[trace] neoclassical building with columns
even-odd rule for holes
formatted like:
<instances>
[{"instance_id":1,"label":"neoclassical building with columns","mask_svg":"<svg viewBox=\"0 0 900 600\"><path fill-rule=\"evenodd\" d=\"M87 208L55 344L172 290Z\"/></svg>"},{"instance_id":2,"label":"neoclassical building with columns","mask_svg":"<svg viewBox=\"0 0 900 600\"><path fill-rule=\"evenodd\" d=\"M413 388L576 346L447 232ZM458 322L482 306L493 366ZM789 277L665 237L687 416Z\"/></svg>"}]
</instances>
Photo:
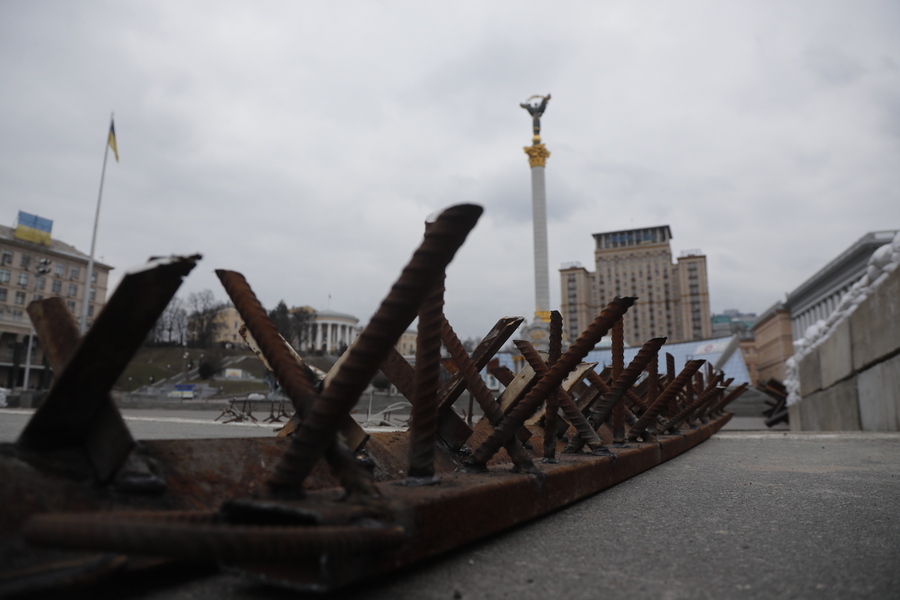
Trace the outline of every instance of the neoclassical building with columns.
<instances>
[{"instance_id":1,"label":"neoclassical building with columns","mask_svg":"<svg viewBox=\"0 0 900 600\"><path fill-rule=\"evenodd\" d=\"M308 337L302 344L300 350L304 352L321 352L327 354L339 354L352 344L361 330L359 326L359 319L352 315L329 310L316 311L314 319L310 325L310 331Z\"/></svg>"}]
</instances>

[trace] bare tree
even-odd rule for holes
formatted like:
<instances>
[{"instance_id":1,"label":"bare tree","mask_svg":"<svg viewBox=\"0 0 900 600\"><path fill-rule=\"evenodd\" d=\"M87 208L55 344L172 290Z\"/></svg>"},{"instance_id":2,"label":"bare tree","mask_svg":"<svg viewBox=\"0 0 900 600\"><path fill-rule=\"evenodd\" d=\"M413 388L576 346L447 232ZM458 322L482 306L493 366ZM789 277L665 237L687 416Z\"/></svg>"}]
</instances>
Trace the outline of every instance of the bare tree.
<instances>
[{"instance_id":1,"label":"bare tree","mask_svg":"<svg viewBox=\"0 0 900 600\"><path fill-rule=\"evenodd\" d=\"M187 334L188 316L184 301L178 297L173 297L157 321L153 329L149 338L150 343L158 345L176 344L177 345L184 343Z\"/></svg>"},{"instance_id":2,"label":"bare tree","mask_svg":"<svg viewBox=\"0 0 900 600\"><path fill-rule=\"evenodd\" d=\"M206 348L212 345L222 324L217 318L219 310L226 305L217 301L211 290L206 290L190 294L187 299L188 326L189 332L189 341L194 347Z\"/></svg>"}]
</instances>

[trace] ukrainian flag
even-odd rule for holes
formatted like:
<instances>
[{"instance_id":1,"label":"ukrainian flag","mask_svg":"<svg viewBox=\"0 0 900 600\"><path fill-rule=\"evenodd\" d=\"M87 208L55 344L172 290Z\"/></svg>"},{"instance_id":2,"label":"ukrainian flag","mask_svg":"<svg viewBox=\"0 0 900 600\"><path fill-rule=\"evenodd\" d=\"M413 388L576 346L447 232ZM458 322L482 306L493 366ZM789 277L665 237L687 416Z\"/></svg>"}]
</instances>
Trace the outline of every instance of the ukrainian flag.
<instances>
[{"instance_id":1,"label":"ukrainian flag","mask_svg":"<svg viewBox=\"0 0 900 600\"><path fill-rule=\"evenodd\" d=\"M117 162L119 161L114 124L113 120L111 119L110 129L108 139L108 143L109 147L113 150Z\"/></svg>"},{"instance_id":2,"label":"ukrainian flag","mask_svg":"<svg viewBox=\"0 0 900 600\"><path fill-rule=\"evenodd\" d=\"M52 226L52 220L47 219L21 211L19 211L15 233L15 237L22 240L46 245L50 245Z\"/></svg>"}]
</instances>

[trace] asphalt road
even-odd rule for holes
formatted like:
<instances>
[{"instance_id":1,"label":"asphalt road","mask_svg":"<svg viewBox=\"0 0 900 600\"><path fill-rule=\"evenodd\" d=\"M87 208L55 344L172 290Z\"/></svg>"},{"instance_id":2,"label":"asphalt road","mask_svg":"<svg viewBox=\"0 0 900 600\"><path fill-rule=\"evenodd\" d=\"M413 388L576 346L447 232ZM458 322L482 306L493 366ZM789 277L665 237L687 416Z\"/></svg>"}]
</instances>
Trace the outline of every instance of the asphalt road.
<instances>
[{"instance_id":1,"label":"asphalt road","mask_svg":"<svg viewBox=\"0 0 900 600\"><path fill-rule=\"evenodd\" d=\"M602 493L519 528L456 551L422 565L336 593L329 598L380 600L403 598L441 599L562 598L568 600L603 598L898 598L900 589L900 433L813 434L723 431L693 450ZM233 575L193 573L189 579L172 572L91 596L128 600L197 599L234 600L314 597L264 587ZM203 430L212 427L270 435L263 427L202 425ZM7 421L11 413L2 410L0 423Z\"/></svg>"},{"instance_id":2,"label":"asphalt road","mask_svg":"<svg viewBox=\"0 0 900 600\"><path fill-rule=\"evenodd\" d=\"M900 437L896 434L787 434L721 433L690 452L586 500L514 530L408 570L334 594L331 598L368 600L423 599L640 599L897 598L900 593ZM145 600L212 598L219 600L262 598L277 599L313 597L269 589L230 575L214 575L205 578L117 596Z\"/></svg>"}]
</instances>

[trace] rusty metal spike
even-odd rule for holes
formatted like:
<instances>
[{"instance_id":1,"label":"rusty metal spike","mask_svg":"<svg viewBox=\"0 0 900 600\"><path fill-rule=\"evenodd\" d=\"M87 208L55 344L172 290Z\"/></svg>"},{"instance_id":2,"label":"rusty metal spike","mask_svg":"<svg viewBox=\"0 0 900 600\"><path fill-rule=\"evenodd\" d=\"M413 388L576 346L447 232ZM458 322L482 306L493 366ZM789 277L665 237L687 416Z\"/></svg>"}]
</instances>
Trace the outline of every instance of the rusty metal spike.
<instances>
[{"instance_id":1,"label":"rusty metal spike","mask_svg":"<svg viewBox=\"0 0 900 600\"><path fill-rule=\"evenodd\" d=\"M569 395L562 388L557 388L558 398L566 416L575 428L578 436L583 444L587 444L593 451L600 452L604 451L604 445L598 434L590 425ZM531 343L525 340L516 340L515 345L532 368L540 376L545 375L549 369L543 362ZM552 436L555 451L556 430L554 425Z\"/></svg>"},{"instance_id":2,"label":"rusty metal spike","mask_svg":"<svg viewBox=\"0 0 900 600\"><path fill-rule=\"evenodd\" d=\"M543 458L545 462L556 462L557 415L560 399L560 388L550 392L546 400L546 407L544 418ZM561 354L562 330L562 315L555 310L551 312L549 343L549 354L547 366L552 366L558 359Z\"/></svg>"},{"instance_id":3,"label":"rusty metal spike","mask_svg":"<svg viewBox=\"0 0 900 600\"><path fill-rule=\"evenodd\" d=\"M631 428L627 437L629 440L634 441L643 436L648 428L656 424L656 420L661 411L669 405L670 399L676 395L687 383L693 376L696 371L701 368L705 361L701 359L689 361L681 372L669 384L663 392L641 417Z\"/></svg>"},{"instance_id":4,"label":"rusty metal spike","mask_svg":"<svg viewBox=\"0 0 900 600\"><path fill-rule=\"evenodd\" d=\"M444 344L451 356L459 367L469 392L477 401L489 423L495 428L499 426L504 417L504 413L479 374L479 370L471 359L448 321L444 318L442 337ZM524 448L518 438L514 436L506 442L505 447L517 470L528 472L536 471L530 456Z\"/></svg>"},{"instance_id":5,"label":"rusty metal spike","mask_svg":"<svg viewBox=\"0 0 900 600\"><path fill-rule=\"evenodd\" d=\"M601 400L592 407L591 416L592 422L598 427L608 419L617 403L623 402L623 397L628 389L632 386L650 360L654 359L659 349L666 341L666 337L659 337L647 341L619 378L614 381L609 393L605 394Z\"/></svg>"},{"instance_id":6,"label":"rusty metal spike","mask_svg":"<svg viewBox=\"0 0 900 600\"><path fill-rule=\"evenodd\" d=\"M491 434L474 453L471 459L471 463L484 465L498 450L505 440L511 436L537 408L541 402L551 390L559 386L566 374L574 368L609 330L613 323L620 318L637 299L633 297L615 298L601 313L543 377L535 385L522 401L513 409L498 429Z\"/></svg>"},{"instance_id":7,"label":"rusty metal spike","mask_svg":"<svg viewBox=\"0 0 900 600\"><path fill-rule=\"evenodd\" d=\"M441 331L444 320L443 314L444 296L444 277L439 282L425 300L419 310L415 371L415 390L411 413L409 434L410 442L408 476L413 479L432 479L435 473L434 468L435 444L437 440L439 402L437 396L440 385L441 347Z\"/></svg>"},{"instance_id":8,"label":"rusty metal spike","mask_svg":"<svg viewBox=\"0 0 900 600\"><path fill-rule=\"evenodd\" d=\"M347 354L347 358L315 404L309 416L297 431L270 481L272 488L284 490L300 490L305 479L337 431L340 422L352 408L373 377L395 343L415 318L419 306L431 290L481 215L483 208L473 205L460 205L446 209L428 229L423 241L372 319Z\"/></svg>"},{"instance_id":9,"label":"rusty metal spike","mask_svg":"<svg viewBox=\"0 0 900 600\"><path fill-rule=\"evenodd\" d=\"M304 370L296 361L243 275L237 272L219 269L216 273L259 348L298 414L305 419L309 415L316 393ZM357 462L350 451L343 442L336 439L330 443L326 456L332 469L338 476L343 486L350 492L364 496L370 496L377 493L369 475Z\"/></svg>"},{"instance_id":10,"label":"rusty metal spike","mask_svg":"<svg viewBox=\"0 0 900 600\"><path fill-rule=\"evenodd\" d=\"M621 319L613 326L612 333L612 373L613 381L618 381L624 370L624 323ZM613 444L620 446L624 444L625 440L625 431L624 427L625 413L626 406L623 401L618 401L613 406L612 419Z\"/></svg>"}]
</instances>

